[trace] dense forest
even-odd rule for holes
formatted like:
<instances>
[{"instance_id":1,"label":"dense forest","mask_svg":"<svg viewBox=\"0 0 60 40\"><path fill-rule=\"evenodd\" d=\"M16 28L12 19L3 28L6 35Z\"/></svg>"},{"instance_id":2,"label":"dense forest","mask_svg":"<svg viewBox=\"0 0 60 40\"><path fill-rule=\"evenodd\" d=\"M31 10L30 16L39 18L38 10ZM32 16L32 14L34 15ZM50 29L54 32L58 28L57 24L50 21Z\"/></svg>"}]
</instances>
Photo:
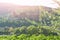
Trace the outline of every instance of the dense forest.
<instances>
[{"instance_id":1,"label":"dense forest","mask_svg":"<svg viewBox=\"0 0 60 40\"><path fill-rule=\"evenodd\" d=\"M52 9L48 8L50 9L41 9L38 11L39 13L38 19L39 17L38 21L36 20L32 20L28 18L23 18L25 19L21 18L23 19L12 19L14 18L10 19L5 17L0 17L0 36L1 34L0 39L3 40L60 40L60 9ZM44 10L44 11L43 12L43 10ZM48 11L47 12L47 10L48 10Z\"/></svg>"}]
</instances>

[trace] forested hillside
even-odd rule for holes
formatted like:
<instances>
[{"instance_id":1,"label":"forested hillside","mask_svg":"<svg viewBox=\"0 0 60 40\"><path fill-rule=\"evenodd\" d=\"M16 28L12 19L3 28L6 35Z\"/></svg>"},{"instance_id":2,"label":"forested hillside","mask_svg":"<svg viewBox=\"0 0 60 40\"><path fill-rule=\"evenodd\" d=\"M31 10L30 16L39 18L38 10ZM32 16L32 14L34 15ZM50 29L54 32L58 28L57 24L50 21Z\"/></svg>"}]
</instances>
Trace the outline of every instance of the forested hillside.
<instances>
[{"instance_id":1,"label":"forested hillside","mask_svg":"<svg viewBox=\"0 0 60 40\"><path fill-rule=\"evenodd\" d=\"M2 5L0 8L2 8L4 9L0 10L0 16L1 14L0 19L0 39L3 40L60 40L60 8L56 8L55 10L55 8L51 8L42 6L23 6L25 7L20 6L16 6L15 5L13 6L12 6L8 5L10 6L4 5L4 8L3 7ZM14 7L14 8L13 9L13 7Z\"/></svg>"}]
</instances>

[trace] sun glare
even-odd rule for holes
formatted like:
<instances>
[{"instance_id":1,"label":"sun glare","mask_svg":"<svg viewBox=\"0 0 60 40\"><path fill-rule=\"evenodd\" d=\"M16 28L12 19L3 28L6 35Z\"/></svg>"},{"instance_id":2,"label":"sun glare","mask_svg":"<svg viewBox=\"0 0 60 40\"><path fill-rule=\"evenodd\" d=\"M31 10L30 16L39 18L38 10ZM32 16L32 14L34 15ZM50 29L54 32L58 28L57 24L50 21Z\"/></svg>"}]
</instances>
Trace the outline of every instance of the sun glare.
<instances>
[{"instance_id":1,"label":"sun glare","mask_svg":"<svg viewBox=\"0 0 60 40\"><path fill-rule=\"evenodd\" d=\"M4 3L10 3L19 5L23 5L34 6L42 6L40 5L45 6L46 6L54 8L58 7L58 5L54 2L51 0L0 0L0 4L1 2Z\"/></svg>"}]
</instances>

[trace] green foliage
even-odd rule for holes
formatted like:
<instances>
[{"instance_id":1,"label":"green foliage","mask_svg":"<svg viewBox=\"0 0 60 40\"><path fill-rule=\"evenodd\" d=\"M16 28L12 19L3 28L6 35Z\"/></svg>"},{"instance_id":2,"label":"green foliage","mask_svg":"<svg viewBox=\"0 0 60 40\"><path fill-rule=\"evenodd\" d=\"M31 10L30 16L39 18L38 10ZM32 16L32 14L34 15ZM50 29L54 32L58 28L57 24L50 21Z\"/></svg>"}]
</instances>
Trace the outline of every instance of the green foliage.
<instances>
[{"instance_id":1,"label":"green foliage","mask_svg":"<svg viewBox=\"0 0 60 40\"><path fill-rule=\"evenodd\" d=\"M18 36L14 35L8 36L0 36L0 40L60 40L60 36L56 36L50 35L51 36L46 36L42 34L37 35L33 34L34 35L29 36L25 34L22 34Z\"/></svg>"},{"instance_id":2,"label":"green foliage","mask_svg":"<svg viewBox=\"0 0 60 40\"><path fill-rule=\"evenodd\" d=\"M43 12L43 10L39 15L39 19L38 20L40 21L37 21L31 20L27 18L23 19L10 19L4 18L0 18L0 33L1 37L0 35L0 40L60 40L60 10L54 10L56 11L52 13L46 12L48 11ZM2 37L2 35L3 35L3 36Z\"/></svg>"}]
</instances>

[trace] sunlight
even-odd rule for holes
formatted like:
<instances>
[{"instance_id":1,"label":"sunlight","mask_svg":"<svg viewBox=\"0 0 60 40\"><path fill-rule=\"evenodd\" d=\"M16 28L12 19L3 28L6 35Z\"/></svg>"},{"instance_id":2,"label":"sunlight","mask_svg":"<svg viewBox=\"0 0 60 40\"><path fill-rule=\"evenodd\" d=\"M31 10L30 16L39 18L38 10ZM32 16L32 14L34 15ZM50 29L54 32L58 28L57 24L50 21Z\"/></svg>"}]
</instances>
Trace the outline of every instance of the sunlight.
<instances>
[{"instance_id":1,"label":"sunlight","mask_svg":"<svg viewBox=\"0 0 60 40\"><path fill-rule=\"evenodd\" d=\"M54 8L58 7L58 5L54 2L51 0L0 0L0 4L1 2L4 3L10 3L19 5L23 5L34 6L42 6L40 5L45 6L46 6Z\"/></svg>"}]
</instances>

